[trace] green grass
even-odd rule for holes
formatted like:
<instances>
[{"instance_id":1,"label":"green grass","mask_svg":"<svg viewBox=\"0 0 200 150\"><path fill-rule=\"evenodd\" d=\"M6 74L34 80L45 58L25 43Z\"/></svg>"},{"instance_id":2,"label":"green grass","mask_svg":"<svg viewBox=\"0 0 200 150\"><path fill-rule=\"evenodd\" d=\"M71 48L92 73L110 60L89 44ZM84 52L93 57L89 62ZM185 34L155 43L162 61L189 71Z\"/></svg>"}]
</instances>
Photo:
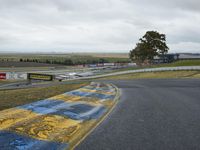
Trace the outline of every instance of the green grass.
<instances>
[{"instance_id":1,"label":"green grass","mask_svg":"<svg viewBox=\"0 0 200 150\"><path fill-rule=\"evenodd\" d=\"M12 83L21 82L25 80L0 80L0 85Z\"/></svg>"},{"instance_id":2,"label":"green grass","mask_svg":"<svg viewBox=\"0 0 200 150\"><path fill-rule=\"evenodd\" d=\"M200 66L200 59L196 59L198 60L180 60L172 63L166 64L156 65L153 67L170 67L185 66Z\"/></svg>"},{"instance_id":3,"label":"green grass","mask_svg":"<svg viewBox=\"0 0 200 150\"><path fill-rule=\"evenodd\" d=\"M143 79L160 78L200 78L200 71L163 71L161 72L149 72L143 73L145 72L141 73L131 73L122 75L118 75L106 77L98 79L99 80L124 80L139 79Z\"/></svg>"},{"instance_id":4,"label":"green grass","mask_svg":"<svg viewBox=\"0 0 200 150\"><path fill-rule=\"evenodd\" d=\"M77 89L81 87L89 84L89 82L87 81L83 81L83 82L60 85L45 87L41 87L24 89L6 90L4 90L0 91L0 110L6 109L25 104L40 100L44 99L61 94L72 90Z\"/></svg>"},{"instance_id":5,"label":"green grass","mask_svg":"<svg viewBox=\"0 0 200 150\"><path fill-rule=\"evenodd\" d=\"M200 59L196 59L198 60L181 60L171 63L164 64L160 64L154 65L156 64L148 66L132 67L124 68L111 71L113 72L117 72L121 71L134 70L140 69L151 68L167 67L172 67L187 66L200 66Z\"/></svg>"},{"instance_id":6,"label":"green grass","mask_svg":"<svg viewBox=\"0 0 200 150\"><path fill-rule=\"evenodd\" d=\"M128 62L130 61L128 57L120 57L120 55L107 55L107 58L106 55L96 54L96 55L88 53L84 54L74 53L71 53L67 54L2 54L0 58L0 63L1 61L8 62L19 62L21 58L24 61L28 59L29 61L36 60L41 63L47 63L47 60L55 63L56 64L61 64L70 65L65 63L66 59L69 60L71 60L74 65L77 64L91 64L101 62L103 59L105 63L106 62L112 63L113 62Z\"/></svg>"}]
</instances>

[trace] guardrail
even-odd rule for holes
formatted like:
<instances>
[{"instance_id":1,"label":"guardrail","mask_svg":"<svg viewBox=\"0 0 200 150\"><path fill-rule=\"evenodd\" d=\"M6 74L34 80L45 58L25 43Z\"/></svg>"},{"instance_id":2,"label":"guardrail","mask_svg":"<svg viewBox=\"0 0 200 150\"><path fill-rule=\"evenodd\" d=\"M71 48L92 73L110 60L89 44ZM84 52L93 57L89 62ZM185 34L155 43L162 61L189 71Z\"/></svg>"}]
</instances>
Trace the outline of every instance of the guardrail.
<instances>
[{"instance_id":1,"label":"guardrail","mask_svg":"<svg viewBox=\"0 0 200 150\"><path fill-rule=\"evenodd\" d=\"M200 70L200 66L182 66L178 67L168 67L152 68L141 69L133 70L123 71L112 73L101 75L93 76L89 77L85 77L74 79L71 80L84 79L91 79L104 77L118 75L126 74L131 73L149 72L167 71L179 71L184 70L182 71L186 70L190 71L195 70Z\"/></svg>"}]
</instances>

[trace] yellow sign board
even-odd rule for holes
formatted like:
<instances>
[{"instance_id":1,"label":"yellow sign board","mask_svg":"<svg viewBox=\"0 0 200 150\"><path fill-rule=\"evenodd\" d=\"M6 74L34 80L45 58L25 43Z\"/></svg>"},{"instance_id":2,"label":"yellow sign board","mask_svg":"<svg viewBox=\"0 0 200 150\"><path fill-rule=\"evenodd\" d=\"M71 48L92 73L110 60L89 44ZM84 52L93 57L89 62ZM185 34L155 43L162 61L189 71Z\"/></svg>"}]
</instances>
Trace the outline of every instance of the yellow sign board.
<instances>
[{"instance_id":1,"label":"yellow sign board","mask_svg":"<svg viewBox=\"0 0 200 150\"><path fill-rule=\"evenodd\" d=\"M53 75L42 74L32 73L28 73L28 79L29 79L33 80L31 79L35 80L39 80L52 81L54 77Z\"/></svg>"}]
</instances>

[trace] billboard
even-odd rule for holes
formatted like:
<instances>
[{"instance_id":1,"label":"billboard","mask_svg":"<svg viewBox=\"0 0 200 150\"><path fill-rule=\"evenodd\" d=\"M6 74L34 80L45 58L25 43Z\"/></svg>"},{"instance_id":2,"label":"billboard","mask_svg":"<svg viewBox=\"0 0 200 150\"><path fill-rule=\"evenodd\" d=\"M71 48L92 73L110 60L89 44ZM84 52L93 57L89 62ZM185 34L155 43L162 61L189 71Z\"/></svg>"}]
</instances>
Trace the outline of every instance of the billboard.
<instances>
[{"instance_id":1,"label":"billboard","mask_svg":"<svg viewBox=\"0 0 200 150\"><path fill-rule=\"evenodd\" d=\"M27 79L27 73L19 72L7 72L6 75L6 79L11 80L23 80Z\"/></svg>"},{"instance_id":2,"label":"billboard","mask_svg":"<svg viewBox=\"0 0 200 150\"><path fill-rule=\"evenodd\" d=\"M0 73L0 80L5 80L6 78L6 73Z\"/></svg>"},{"instance_id":3,"label":"billboard","mask_svg":"<svg viewBox=\"0 0 200 150\"><path fill-rule=\"evenodd\" d=\"M41 74L35 73L28 73L27 76L28 79L33 80L38 80L51 81L54 79L54 75Z\"/></svg>"}]
</instances>

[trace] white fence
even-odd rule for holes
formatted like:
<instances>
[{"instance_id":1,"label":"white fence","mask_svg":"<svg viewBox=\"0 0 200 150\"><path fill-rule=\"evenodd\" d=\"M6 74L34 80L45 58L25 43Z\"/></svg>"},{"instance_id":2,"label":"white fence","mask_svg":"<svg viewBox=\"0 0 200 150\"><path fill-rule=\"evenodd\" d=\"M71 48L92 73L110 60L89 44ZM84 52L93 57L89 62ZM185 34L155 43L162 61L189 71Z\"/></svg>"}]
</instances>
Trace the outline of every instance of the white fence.
<instances>
[{"instance_id":1,"label":"white fence","mask_svg":"<svg viewBox=\"0 0 200 150\"><path fill-rule=\"evenodd\" d=\"M101 75L90 77L84 77L80 79L89 79L103 77L111 76L115 75L119 75L131 73L135 73L146 72L165 71L174 71L189 70L187 71L192 70L200 70L200 66L183 66L179 67L168 67L152 68L141 69L133 70L123 71L119 72L111 73L103 75Z\"/></svg>"}]
</instances>

